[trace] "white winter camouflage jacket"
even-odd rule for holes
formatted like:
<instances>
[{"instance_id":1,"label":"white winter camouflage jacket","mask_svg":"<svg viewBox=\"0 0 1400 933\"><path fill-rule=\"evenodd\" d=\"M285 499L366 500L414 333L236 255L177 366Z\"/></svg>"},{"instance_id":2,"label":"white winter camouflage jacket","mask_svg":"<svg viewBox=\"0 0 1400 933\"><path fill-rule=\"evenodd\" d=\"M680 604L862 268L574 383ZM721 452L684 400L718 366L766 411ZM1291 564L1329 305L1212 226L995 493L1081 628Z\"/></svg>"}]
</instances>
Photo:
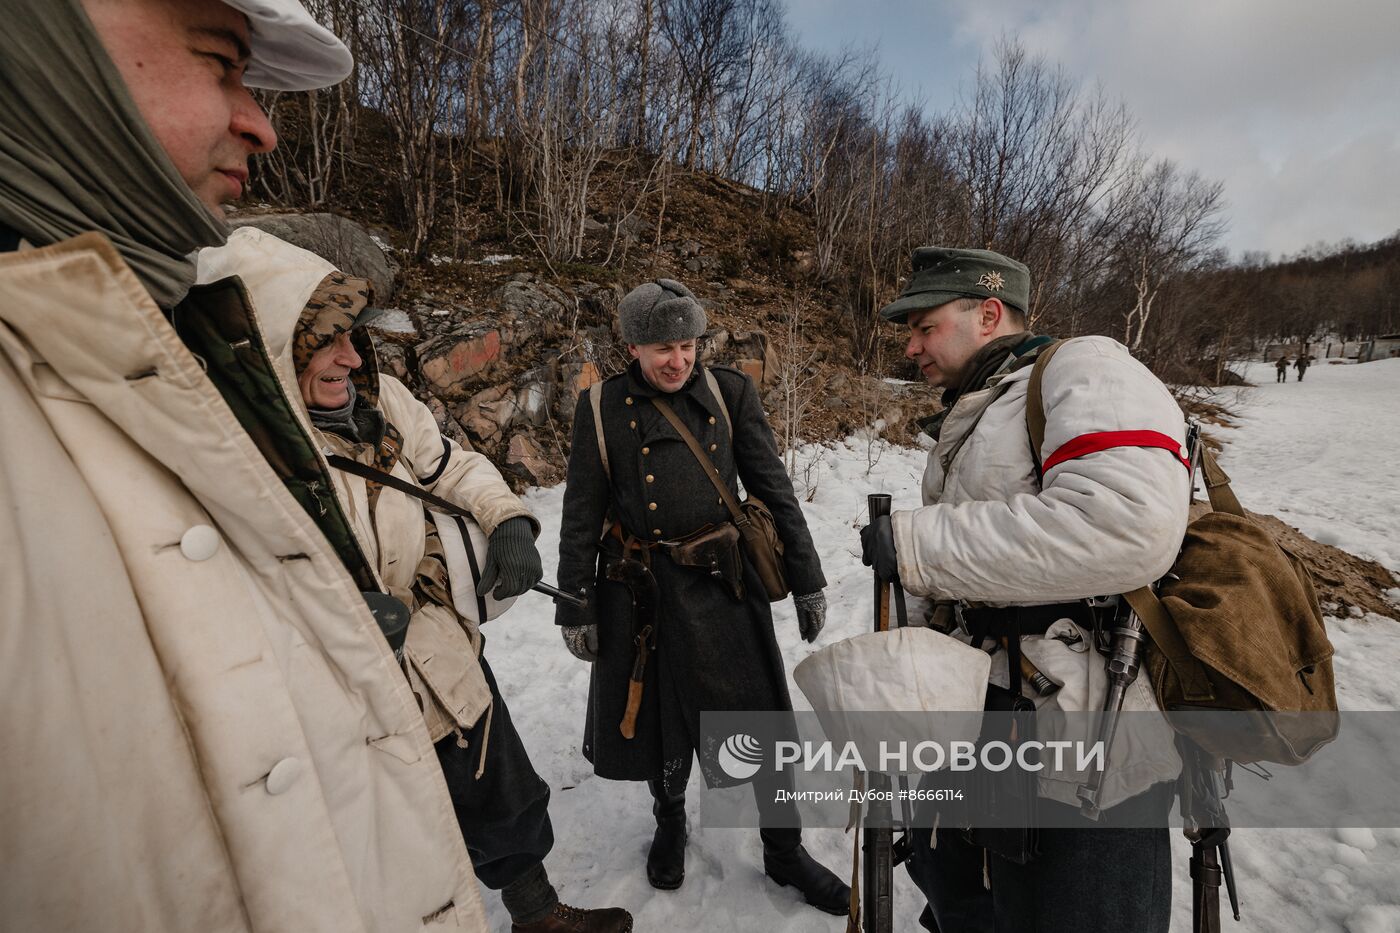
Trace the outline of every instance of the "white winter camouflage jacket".
<instances>
[{"instance_id":1,"label":"white winter camouflage jacket","mask_svg":"<svg viewBox=\"0 0 1400 933\"><path fill-rule=\"evenodd\" d=\"M944 420L938 442L929 455L922 486L923 508L894 512L893 523L901 583L911 592L938 600L958 600L996 606L1048 604L1126 592L1158 579L1174 564L1185 530L1189 504L1184 415L1164 385L1116 341L1091 335L1064 342L1043 372L1042 390L1046 421L1043 488L1037 479L1025 414L1030 366L1013 371L988 388L961 396ZM1023 638L1023 652L1062 688L1040 705L1072 710L1099 710L1107 688L1103 659L1074 638L1074 623L1061 619L1042 637ZM1107 807L1179 773L1180 763L1164 721L1161 734L1144 743L1115 745L1102 799ZM1124 710L1156 710L1156 704L1145 677L1138 678L1129 693ZM1042 794L1075 805L1074 783L1042 780ZM994 666L993 679L1006 684L1004 651Z\"/></svg>"},{"instance_id":2,"label":"white winter camouflage jacket","mask_svg":"<svg viewBox=\"0 0 1400 933\"><path fill-rule=\"evenodd\" d=\"M389 487L381 488L372 507L364 478L332 469L332 477L355 535L389 593L415 608L405 642L406 672L423 708L432 741L470 729L491 704L491 694L479 661L480 641L477 631L446 606L416 600L412 588L425 551L427 521L422 501ZM486 455L465 449L442 435L431 413L397 378L378 372L376 397L363 399L377 408L401 435L401 451L390 472L396 478L440 496L471 513L488 536L502 522L521 515L538 524ZM201 282L238 273L262 315L274 361L291 385L297 385L291 348L294 331L308 297L334 267L324 259L254 227L235 229L224 246L201 251L198 264ZM373 449L309 427L323 450L374 466ZM367 347L361 369L378 365ZM299 396L295 401L300 415L306 410Z\"/></svg>"},{"instance_id":3,"label":"white winter camouflage jacket","mask_svg":"<svg viewBox=\"0 0 1400 933\"><path fill-rule=\"evenodd\" d=\"M0 680L7 690L0 739L0 924L7 932L56 930L373 933L487 929L482 903L444 780L415 700L340 556L276 474L189 350L105 236L89 234L46 248L0 256L0 486Z\"/></svg>"}]
</instances>

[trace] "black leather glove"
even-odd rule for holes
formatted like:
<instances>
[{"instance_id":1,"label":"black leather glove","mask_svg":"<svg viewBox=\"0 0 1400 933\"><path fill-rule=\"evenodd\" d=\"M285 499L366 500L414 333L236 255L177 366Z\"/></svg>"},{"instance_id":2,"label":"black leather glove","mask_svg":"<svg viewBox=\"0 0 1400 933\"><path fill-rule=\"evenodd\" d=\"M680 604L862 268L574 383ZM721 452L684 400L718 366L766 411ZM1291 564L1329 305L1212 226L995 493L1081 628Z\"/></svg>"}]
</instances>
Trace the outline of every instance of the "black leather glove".
<instances>
[{"instance_id":1,"label":"black leather glove","mask_svg":"<svg viewBox=\"0 0 1400 933\"><path fill-rule=\"evenodd\" d=\"M591 662L596 661L598 656L597 624L587 624L575 626L560 626L562 637L570 653L581 660Z\"/></svg>"},{"instance_id":2,"label":"black leather glove","mask_svg":"<svg viewBox=\"0 0 1400 933\"><path fill-rule=\"evenodd\" d=\"M497 599L505 599L521 595L541 580L543 573L541 558L534 544L533 523L527 516L516 516L500 524L490 535L479 587Z\"/></svg>"},{"instance_id":3,"label":"black leather glove","mask_svg":"<svg viewBox=\"0 0 1400 933\"><path fill-rule=\"evenodd\" d=\"M862 545L862 560L865 565L873 567L877 576L882 580L893 581L898 579L898 560L896 552L891 518L888 514L873 519L871 523L860 530Z\"/></svg>"},{"instance_id":4,"label":"black leather glove","mask_svg":"<svg viewBox=\"0 0 1400 933\"><path fill-rule=\"evenodd\" d=\"M824 626L827 607L827 602L823 591L819 590L812 593L801 595L794 595L793 600L796 611L800 634L803 639L810 643L815 641Z\"/></svg>"}]
</instances>

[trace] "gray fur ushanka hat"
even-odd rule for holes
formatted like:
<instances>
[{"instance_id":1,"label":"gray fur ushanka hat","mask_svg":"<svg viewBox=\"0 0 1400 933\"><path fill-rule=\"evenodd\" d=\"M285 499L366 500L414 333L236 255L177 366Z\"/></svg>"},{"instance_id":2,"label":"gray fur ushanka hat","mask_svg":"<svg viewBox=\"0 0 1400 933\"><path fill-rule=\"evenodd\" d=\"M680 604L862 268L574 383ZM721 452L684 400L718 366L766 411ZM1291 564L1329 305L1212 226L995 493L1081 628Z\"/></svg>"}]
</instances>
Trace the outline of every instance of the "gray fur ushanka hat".
<instances>
[{"instance_id":1,"label":"gray fur ushanka hat","mask_svg":"<svg viewBox=\"0 0 1400 933\"><path fill-rule=\"evenodd\" d=\"M674 342L699 338L709 326L705 312L691 291L679 282L669 279L658 279L638 285L620 300L618 307L620 329L625 343L639 345Z\"/></svg>"}]
</instances>

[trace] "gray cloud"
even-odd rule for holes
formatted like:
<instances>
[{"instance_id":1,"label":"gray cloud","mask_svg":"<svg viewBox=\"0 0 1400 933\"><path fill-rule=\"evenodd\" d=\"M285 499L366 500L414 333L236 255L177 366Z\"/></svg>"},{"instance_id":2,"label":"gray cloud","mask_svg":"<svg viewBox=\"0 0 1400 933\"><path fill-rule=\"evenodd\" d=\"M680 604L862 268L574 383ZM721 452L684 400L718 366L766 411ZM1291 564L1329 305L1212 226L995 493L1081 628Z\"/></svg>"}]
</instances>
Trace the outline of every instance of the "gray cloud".
<instances>
[{"instance_id":1,"label":"gray cloud","mask_svg":"<svg viewBox=\"0 0 1400 933\"><path fill-rule=\"evenodd\" d=\"M1225 182L1231 225L1227 240L1231 248L1293 252L1319 240L1374 240L1400 229L1400 46L1400 4L1392 0L1335 0L1327 5L1290 0L1012 0L954 0L919 3L897 0L866 5L860 17L841 20L831 0L792 0L790 20L813 44L829 47L844 40L880 38L881 62L906 85L922 84L932 107L946 107L956 96L955 66L965 84L977 56L987 56L1002 35L1016 35L1026 46L1087 83L1100 82L1111 96L1123 99L1138 120L1145 149Z\"/></svg>"}]
</instances>

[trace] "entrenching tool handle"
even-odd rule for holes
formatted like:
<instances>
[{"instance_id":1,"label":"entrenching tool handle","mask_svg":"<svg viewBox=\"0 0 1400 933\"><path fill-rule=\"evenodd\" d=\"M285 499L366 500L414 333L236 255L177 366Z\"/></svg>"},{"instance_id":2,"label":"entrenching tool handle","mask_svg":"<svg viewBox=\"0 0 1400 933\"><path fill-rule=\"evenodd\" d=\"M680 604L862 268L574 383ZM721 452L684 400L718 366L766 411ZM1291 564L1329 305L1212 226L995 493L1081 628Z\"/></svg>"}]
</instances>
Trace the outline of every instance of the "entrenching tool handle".
<instances>
[{"instance_id":1,"label":"entrenching tool handle","mask_svg":"<svg viewBox=\"0 0 1400 933\"><path fill-rule=\"evenodd\" d=\"M620 725L620 731L623 737L630 740L635 737L635 730L643 689L643 682L639 680L629 679L627 702L623 719Z\"/></svg>"}]
</instances>

